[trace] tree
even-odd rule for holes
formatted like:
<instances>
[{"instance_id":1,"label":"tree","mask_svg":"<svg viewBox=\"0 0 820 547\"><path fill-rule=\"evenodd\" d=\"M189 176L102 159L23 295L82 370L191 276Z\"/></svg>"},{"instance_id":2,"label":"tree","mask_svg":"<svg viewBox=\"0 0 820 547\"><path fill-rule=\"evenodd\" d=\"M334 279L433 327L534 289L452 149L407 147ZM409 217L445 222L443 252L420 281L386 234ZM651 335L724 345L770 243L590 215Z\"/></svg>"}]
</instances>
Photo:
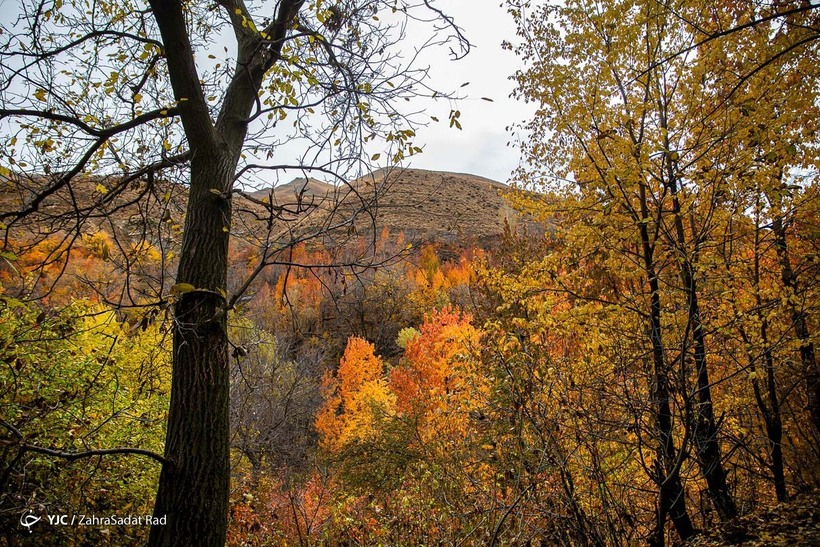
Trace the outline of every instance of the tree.
<instances>
[{"instance_id":1,"label":"tree","mask_svg":"<svg viewBox=\"0 0 820 547\"><path fill-rule=\"evenodd\" d=\"M481 332L472 325L470 316L450 308L428 314L418 330L407 326L399 336L399 345L405 349L400 361L385 374L383 359L374 355L374 345L351 336L337 372L324 376L324 404L317 415L316 428L321 436L320 448L330 477L337 485L342 530L329 529L331 543L351 534L365 544L384 540L388 543L427 542L436 540L463 541L467 536L491 538L490 529L506 510L485 460L489 449L479 447L479 421L489 386L478 370Z\"/></svg>"},{"instance_id":2,"label":"tree","mask_svg":"<svg viewBox=\"0 0 820 547\"><path fill-rule=\"evenodd\" d=\"M446 29L442 39L425 42L425 46L457 39L460 47L466 45L453 22L429 2L419 3L383 0L329 2L296 0L247 4L241 0L221 0L207 7L178 1L150 1L144 4L56 2L22 2L17 20L3 27L1 115L6 136L2 174L11 183L18 202L0 215L6 246L21 239L26 223L50 219L54 228L63 229L69 246L91 219L106 218L130 205L140 207L147 232L161 240L167 218L156 224L156 207L168 202L158 180L166 173L186 173L188 190L174 286L161 276L142 295L124 294L126 303L143 308L173 305L173 364L171 398L165 453L154 514L167 517L167 525L152 528L151 545L191 544L220 545L226 541L229 484L229 353L227 315L251 281L246 280L233 295L227 292L228 255L239 183L259 172L290 169L324 172L344 181L344 172L367 169L366 142L389 142L389 159L396 162L420 149L412 144L416 125L393 105L394 100L431 92L420 84L426 71L414 67L415 54L405 60L394 48L408 24L433 19ZM361 204L344 217L325 209L312 230L295 230L291 225L313 206L300 196L293 205L250 199L260 220L252 238L259 250L255 274L276 261L288 261L282 250L299 241L354 222L370 201L351 185L342 193ZM292 136L306 146L297 161L269 162ZM64 215L49 215L49 206L62 201Z\"/></svg>"},{"instance_id":3,"label":"tree","mask_svg":"<svg viewBox=\"0 0 820 547\"><path fill-rule=\"evenodd\" d=\"M323 388L325 401L316 418L316 429L322 437L322 444L328 451L337 452L344 446L353 442L365 440L375 435L376 425L380 416L388 416L394 412L395 402L395 395L389 392L384 377L384 365L381 359L374 354L374 346L362 338L350 337L336 375L327 374L323 380Z\"/></svg>"},{"instance_id":4,"label":"tree","mask_svg":"<svg viewBox=\"0 0 820 547\"><path fill-rule=\"evenodd\" d=\"M516 75L520 97L539 104L522 151L530 165L520 172L523 183L555 190L547 200L523 195L518 202L565 230L567 243L560 258L548 259L550 278L535 271L545 290L563 294L603 339L599 352L635 337L611 322L612 315L628 309L635 323L644 326L643 348L631 348L636 362L650 361L650 388L644 400L651 405L654 423L649 442L657 455L647 469L658 490L657 521L650 542L663 543L667 514L682 540L696 532L687 498L688 461L697 465L712 506L723 521L738 513L727 470L727 428L721 428L720 409L732 414L726 397L733 371L715 357L721 353L715 341L726 322L701 304L724 301L715 289L722 273L715 270L713 248L732 244L731 213L746 214L740 203L758 183L783 195L784 173L793 168L816 169L810 155L817 137L804 131L802 117L814 109L787 89L787 80L814 73L804 63L816 57L816 31L808 27L806 9L725 5L706 2L668 5L651 2L567 2L558 7L527 1L509 3L524 42L516 48L528 66ZM798 340L810 402L814 400L815 366L803 299L792 297L794 334ZM797 294L805 294L790 274L788 251L779 251L784 287ZM741 114L770 99L778 103L783 118ZM762 165L778 158L781 178L767 183ZM778 214L780 204L767 207L777 248ZM775 85L765 85L763 74L783 79ZM754 98L741 109L742 99L752 89ZM632 406L642 416L645 404ZM752 137L753 151L742 140ZM620 336L606 336L615 327Z\"/></svg>"},{"instance_id":5,"label":"tree","mask_svg":"<svg viewBox=\"0 0 820 547\"><path fill-rule=\"evenodd\" d=\"M0 401L3 409L0 420L0 533L11 543L20 535L19 518L24 511L45 508L52 514L82 514L116 511L130 503L134 514L146 514L152 503L152 491L159 473L158 466L134 466L134 458L147 456L162 461L162 456L154 450L161 447L168 401L170 369L166 341L158 321L139 329L127 326L112 309L80 299L60 310L43 310L33 304L3 296L0 312ZM105 538L101 529L89 528L48 527L37 530L36 543L57 544L81 540L92 542ZM115 527L123 544L138 541L142 529ZM98 473L87 473L87 461L93 461ZM109 448L101 450L89 448L102 445ZM140 449L127 448L136 444Z\"/></svg>"}]
</instances>

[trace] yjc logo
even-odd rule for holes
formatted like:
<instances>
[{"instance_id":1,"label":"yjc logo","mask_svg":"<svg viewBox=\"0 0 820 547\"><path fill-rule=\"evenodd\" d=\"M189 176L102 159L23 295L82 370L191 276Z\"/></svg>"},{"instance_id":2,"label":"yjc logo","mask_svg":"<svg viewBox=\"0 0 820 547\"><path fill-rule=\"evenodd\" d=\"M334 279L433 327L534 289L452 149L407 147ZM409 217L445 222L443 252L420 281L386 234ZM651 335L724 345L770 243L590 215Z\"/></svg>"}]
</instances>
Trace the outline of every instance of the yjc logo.
<instances>
[{"instance_id":1,"label":"yjc logo","mask_svg":"<svg viewBox=\"0 0 820 547\"><path fill-rule=\"evenodd\" d=\"M39 521L41 520L41 517L36 516L32 514L30 509L21 515L20 524L28 529L29 533L32 533L31 527Z\"/></svg>"}]
</instances>

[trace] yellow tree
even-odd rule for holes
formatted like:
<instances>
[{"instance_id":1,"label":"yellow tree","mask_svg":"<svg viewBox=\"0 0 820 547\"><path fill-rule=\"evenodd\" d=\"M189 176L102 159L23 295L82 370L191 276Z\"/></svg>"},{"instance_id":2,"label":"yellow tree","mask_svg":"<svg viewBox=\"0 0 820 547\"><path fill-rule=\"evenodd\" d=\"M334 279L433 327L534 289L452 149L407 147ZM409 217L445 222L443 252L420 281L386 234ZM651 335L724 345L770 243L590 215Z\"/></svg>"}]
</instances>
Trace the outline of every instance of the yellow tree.
<instances>
[{"instance_id":1,"label":"yellow tree","mask_svg":"<svg viewBox=\"0 0 820 547\"><path fill-rule=\"evenodd\" d=\"M763 463L770 470L778 501L788 497L784 448L790 446L796 478L806 469L800 449L817 447L817 433L820 429L820 378L812 333L817 327L816 293L818 281L817 271L811 260L811 228L818 204L817 183L818 82L817 13L806 3L788 2L772 6L748 4L713 14L707 29L740 28L721 48L711 42L699 46L699 62L704 64L706 74L722 74L711 81L716 95L710 111L718 106L729 113L733 130L717 147L745 160L732 170L730 181L734 202L752 221L753 228L744 241L743 237L721 247L728 270L735 264L738 284L734 288L734 302L742 301L736 327L745 348L753 397L763 423L769 459ZM744 248L754 249L749 262L736 254ZM806 427L803 408L807 408L815 432ZM783 443L784 434L791 442ZM768 24L751 24L771 20Z\"/></svg>"},{"instance_id":2,"label":"yellow tree","mask_svg":"<svg viewBox=\"0 0 820 547\"><path fill-rule=\"evenodd\" d=\"M0 397L0 509L2 534L11 540L27 532L18 525L22 513L46 507L51 514L81 514L117 512L128 506L136 514L147 514L152 503L151 488L157 481L158 467L142 465L125 456L148 457L162 463L161 449L169 388L170 367L166 337L159 322L129 326L112 310L79 298L61 310L46 311L3 295L0 313ZM115 530L127 544L146 540L148 530L115 524L108 531L90 526L80 530L60 526L35 528L32 540L40 544L64 544L76 541L93 542L105 539L105 534ZM88 461L94 461L95 474L87 475Z\"/></svg>"},{"instance_id":3,"label":"yellow tree","mask_svg":"<svg viewBox=\"0 0 820 547\"><path fill-rule=\"evenodd\" d=\"M736 158L729 180L734 200L753 209L759 232L758 248L773 247L778 265L753 282L780 285L784 294L783 320L791 323L789 338L794 339L802 368L798 373L805 381L805 395L815 434L820 431L820 378L811 328L813 311L810 294L817 283L804 257L792 250L805 233L804 217L816 206L816 175L820 160L815 147L818 130L818 52L815 44L820 37L816 30L818 15L811 5L799 2L784 2L774 6L750 4L731 5L731 9L712 12L705 22L704 32L716 35L722 29L738 29L721 41L711 40L698 46L698 60L714 94L713 101L704 104L701 113L704 130L724 137L713 140L715 148ZM713 160L719 155L713 153L699 161L703 173L726 167ZM725 116L714 116L720 110Z\"/></svg>"},{"instance_id":4,"label":"yellow tree","mask_svg":"<svg viewBox=\"0 0 820 547\"><path fill-rule=\"evenodd\" d=\"M648 397L654 418L652 441L657 455L650 473L659 491L656 526L651 542L661 543L667 514L683 539L695 533L686 503L687 460L696 462L711 502L722 520L737 514L725 466L725 437L715 408L729 407L712 396L734 377L733 371L714 368L719 349L709 339L711 328L724 323L701 304L721 301L712 277L717 275L713 251L734 214L746 215L740 195L748 195L750 174L757 175L779 158L774 195L782 195L784 167L813 164L797 158L800 139L814 139L803 127L813 108L813 90L804 101L784 83L803 74L799 67L813 57L810 7L802 5L748 6L731 3L577 2L552 7L533 2L509 2L524 42L516 48L528 67L517 74L520 97L538 103L537 115L525 128L530 134L523 148L529 167L521 171L523 182L555 189L557 195L543 200L524 195L519 202L567 230L564 256L555 259L546 288L571 295L574 306L593 304L603 310L625 307L644 329L643 348L635 347L637 361L644 355L652 362ZM810 387L815 367L805 316L806 307L796 305L792 317ZM757 100L778 102L782 125L749 114ZM779 254L785 286L795 286L781 236ZM777 240L779 206L769 199L773 238ZM769 67L785 82L762 86ZM734 103L739 91L755 97L742 108ZM780 138L757 136L775 124ZM624 330L608 344L628 338Z\"/></svg>"}]
</instances>

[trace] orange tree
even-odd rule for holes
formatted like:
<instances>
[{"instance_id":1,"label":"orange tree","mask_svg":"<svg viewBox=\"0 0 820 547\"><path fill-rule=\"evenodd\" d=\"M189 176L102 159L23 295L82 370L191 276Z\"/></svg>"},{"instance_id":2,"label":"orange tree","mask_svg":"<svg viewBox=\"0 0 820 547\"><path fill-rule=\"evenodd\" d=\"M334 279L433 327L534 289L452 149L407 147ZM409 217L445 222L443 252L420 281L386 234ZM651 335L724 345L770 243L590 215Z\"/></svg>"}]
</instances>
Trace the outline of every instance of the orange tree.
<instances>
[{"instance_id":1,"label":"orange tree","mask_svg":"<svg viewBox=\"0 0 820 547\"><path fill-rule=\"evenodd\" d=\"M337 480L334 515L324 535L329 538L351 536L365 542L404 543L442 540L455 541L487 533L489 515L503 513L503 505L493 497L494 479L486 463L491 448L481 448L479 424L489 387L479 373L480 331L472 326L468 315L449 309L429 313L418 330L406 327L398 338L405 351L397 364L387 371L383 360L375 355L373 346L360 338L351 338L337 373L325 377L325 401L316 419L324 461L328 462L331 477Z\"/></svg>"}]
</instances>

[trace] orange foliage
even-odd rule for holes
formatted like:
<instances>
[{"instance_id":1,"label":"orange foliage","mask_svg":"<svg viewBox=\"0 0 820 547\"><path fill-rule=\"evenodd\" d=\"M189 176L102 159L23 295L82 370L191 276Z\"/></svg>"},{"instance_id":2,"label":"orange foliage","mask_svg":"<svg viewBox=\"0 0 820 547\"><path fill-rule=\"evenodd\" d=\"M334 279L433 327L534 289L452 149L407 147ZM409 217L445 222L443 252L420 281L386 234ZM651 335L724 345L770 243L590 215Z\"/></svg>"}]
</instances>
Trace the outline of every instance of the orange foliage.
<instances>
[{"instance_id":1,"label":"orange foliage","mask_svg":"<svg viewBox=\"0 0 820 547\"><path fill-rule=\"evenodd\" d=\"M397 394L399 411L408 412L418 403L422 403L426 406L433 404L452 388L455 380L451 374L457 352L463 351L461 343L470 341L476 334L469 322L469 316L462 317L457 313L447 309L430 314L420 329L421 334L408 342L402 364L390 373L390 388Z\"/></svg>"},{"instance_id":2,"label":"orange foliage","mask_svg":"<svg viewBox=\"0 0 820 547\"><path fill-rule=\"evenodd\" d=\"M231 504L230 521L227 541L227 545L283 545L312 543L326 525L331 515L332 492L335 486L329 479L314 471L304 482L297 484L287 483L279 479L272 479L259 484L249 485L240 484L238 489L247 492L242 495L242 499Z\"/></svg>"},{"instance_id":3,"label":"orange foliage","mask_svg":"<svg viewBox=\"0 0 820 547\"><path fill-rule=\"evenodd\" d=\"M428 431L429 436L461 428L470 407L474 406L486 391L485 384L477 374L477 353L480 346L480 332L472 326L470 315L448 308L429 314L420 328L420 335L409 340L401 363L390 372L390 389L397 397L397 411L404 413L411 413L427 419L430 425L435 424L435 430Z\"/></svg>"},{"instance_id":4,"label":"orange foliage","mask_svg":"<svg viewBox=\"0 0 820 547\"><path fill-rule=\"evenodd\" d=\"M350 337L336 374L326 374L323 379L323 388L325 395L325 403L317 414L315 425L322 438L322 445L332 452L353 441L365 439L374 432L374 423L382 416L392 414L396 399L389 391L383 377L384 369L382 360L374 354L374 346L361 338Z\"/></svg>"}]
</instances>

